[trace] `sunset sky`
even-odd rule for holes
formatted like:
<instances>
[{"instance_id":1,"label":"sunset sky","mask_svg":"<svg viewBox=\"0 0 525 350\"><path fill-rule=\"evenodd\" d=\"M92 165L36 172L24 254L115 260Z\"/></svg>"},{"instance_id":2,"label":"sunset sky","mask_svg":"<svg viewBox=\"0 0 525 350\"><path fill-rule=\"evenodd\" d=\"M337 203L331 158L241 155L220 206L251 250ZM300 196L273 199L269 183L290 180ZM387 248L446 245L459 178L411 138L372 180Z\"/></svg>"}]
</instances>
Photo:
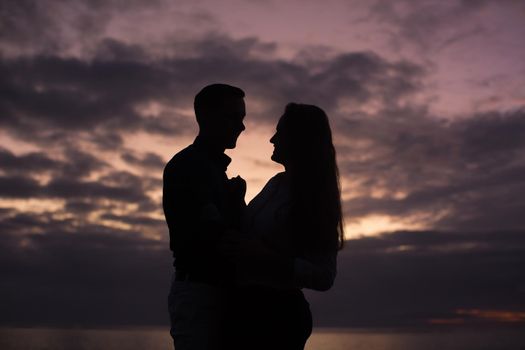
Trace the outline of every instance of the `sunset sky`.
<instances>
[{"instance_id":1,"label":"sunset sky","mask_svg":"<svg viewBox=\"0 0 525 350\"><path fill-rule=\"evenodd\" d=\"M389 326L488 323L525 323L525 2L520 0L399 0L251 1L87 0L3 0L0 4L0 296L0 324L65 325L154 325L167 323L165 301L171 268L167 231L161 207L162 171L167 160L194 140L197 130L192 107L194 95L208 83L223 82L241 87L246 93L246 130L239 138L237 149L227 152L233 159L227 174L247 179L249 201L281 167L270 160L272 145L268 142L287 102L313 103L323 108L331 119L342 182L347 247L339 256L339 276L332 291L308 294L318 326Z\"/></svg>"}]
</instances>

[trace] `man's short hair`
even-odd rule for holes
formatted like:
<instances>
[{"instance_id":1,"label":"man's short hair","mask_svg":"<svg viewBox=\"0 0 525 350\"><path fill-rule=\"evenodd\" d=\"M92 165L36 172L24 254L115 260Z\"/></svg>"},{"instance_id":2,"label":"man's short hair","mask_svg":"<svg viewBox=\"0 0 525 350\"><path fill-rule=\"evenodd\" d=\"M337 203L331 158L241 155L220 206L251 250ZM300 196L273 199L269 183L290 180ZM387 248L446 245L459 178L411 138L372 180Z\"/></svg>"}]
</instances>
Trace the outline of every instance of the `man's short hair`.
<instances>
[{"instance_id":1,"label":"man's short hair","mask_svg":"<svg viewBox=\"0 0 525 350\"><path fill-rule=\"evenodd\" d=\"M210 113L206 113L221 108L225 100L245 97L244 91L239 88L225 84L213 84L205 86L195 97L194 102L194 108L197 121L200 125Z\"/></svg>"}]
</instances>

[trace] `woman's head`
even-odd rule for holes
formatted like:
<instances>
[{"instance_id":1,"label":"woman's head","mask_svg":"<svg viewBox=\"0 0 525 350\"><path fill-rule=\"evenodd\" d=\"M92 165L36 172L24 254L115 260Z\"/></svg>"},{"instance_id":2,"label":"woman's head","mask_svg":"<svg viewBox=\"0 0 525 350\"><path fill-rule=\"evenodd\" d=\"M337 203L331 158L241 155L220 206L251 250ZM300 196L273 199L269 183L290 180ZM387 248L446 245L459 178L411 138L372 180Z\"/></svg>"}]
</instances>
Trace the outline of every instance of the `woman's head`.
<instances>
[{"instance_id":1,"label":"woman's head","mask_svg":"<svg viewBox=\"0 0 525 350\"><path fill-rule=\"evenodd\" d=\"M271 159L282 164L287 168L305 169L314 166L324 165L333 158L335 161L335 154L329 122L325 112L320 108L313 105L291 103L286 106L285 112L278 122L276 134L271 138L270 142L274 144L274 152Z\"/></svg>"},{"instance_id":2,"label":"woman's head","mask_svg":"<svg viewBox=\"0 0 525 350\"><path fill-rule=\"evenodd\" d=\"M332 141L332 136L328 117L322 109L313 105L291 103L286 106L285 111L278 124L276 133L270 140L274 145L273 160L284 165L291 178L292 204L292 224L298 235L296 239L299 250L315 248L341 248L343 243L343 226L339 182L335 148Z\"/></svg>"}]
</instances>

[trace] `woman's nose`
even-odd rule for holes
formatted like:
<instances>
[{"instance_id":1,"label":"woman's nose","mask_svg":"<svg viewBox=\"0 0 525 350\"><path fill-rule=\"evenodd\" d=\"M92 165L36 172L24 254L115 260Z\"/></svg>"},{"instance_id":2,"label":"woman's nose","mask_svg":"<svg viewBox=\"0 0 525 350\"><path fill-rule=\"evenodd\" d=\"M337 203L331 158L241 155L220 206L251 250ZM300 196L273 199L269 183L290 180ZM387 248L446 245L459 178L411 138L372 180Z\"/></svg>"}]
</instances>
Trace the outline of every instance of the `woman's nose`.
<instances>
[{"instance_id":1,"label":"woman's nose","mask_svg":"<svg viewBox=\"0 0 525 350\"><path fill-rule=\"evenodd\" d=\"M271 137L270 142L270 143L275 144L275 140L276 136L275 134Z\"/></svg>"}]
</instances>

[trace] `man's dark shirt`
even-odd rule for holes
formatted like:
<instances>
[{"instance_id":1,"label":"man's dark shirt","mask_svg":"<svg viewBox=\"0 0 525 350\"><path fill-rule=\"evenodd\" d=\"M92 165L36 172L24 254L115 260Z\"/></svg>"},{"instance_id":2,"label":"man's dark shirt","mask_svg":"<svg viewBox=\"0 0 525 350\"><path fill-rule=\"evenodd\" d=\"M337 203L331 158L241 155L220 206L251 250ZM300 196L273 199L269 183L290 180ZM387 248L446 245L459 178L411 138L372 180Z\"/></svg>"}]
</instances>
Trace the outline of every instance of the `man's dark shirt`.
<instances>
[{"instance_id":1,"label":"man's dark shirt","mask_svg":"<svg viewBox=\"0 0 525 350\"><path fill-rule=\"evenodd\" d=\"M168 162L164 170L163 181L163 208L169 230L170 240L170 248L173 252L174 258L174 265L177 271L182 271L199 280L216 284L223 284L233 277L232 267L217 253L217 245L225 229L234 227L237 220L232 198L229 194L227 177L225 171L231 159L222 152L211 152L198 137L194 143L178 153Z\"/></svg>"}]
</instances>

